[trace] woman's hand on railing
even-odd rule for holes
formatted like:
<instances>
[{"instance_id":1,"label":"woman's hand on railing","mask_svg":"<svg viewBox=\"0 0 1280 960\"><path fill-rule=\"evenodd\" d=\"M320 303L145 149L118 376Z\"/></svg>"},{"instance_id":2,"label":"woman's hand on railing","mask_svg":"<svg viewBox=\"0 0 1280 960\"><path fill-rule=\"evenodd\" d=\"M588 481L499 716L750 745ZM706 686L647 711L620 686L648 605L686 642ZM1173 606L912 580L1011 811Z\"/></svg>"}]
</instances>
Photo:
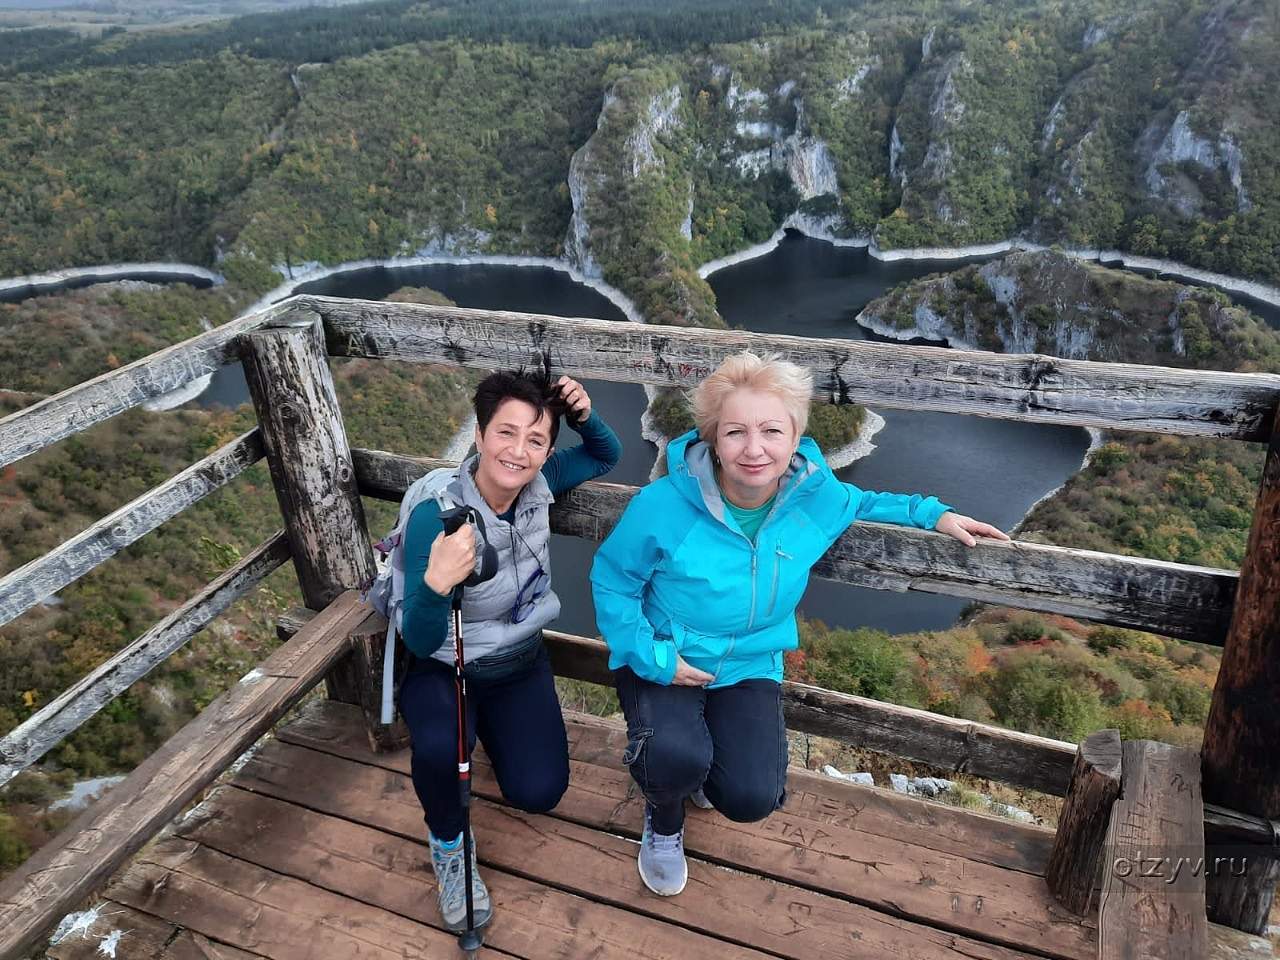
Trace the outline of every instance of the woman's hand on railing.
<instances>
[{"instance_id":1,"label":"woman's hand on railing","mask_svg":"<svg viewBox=\"0 0 1280 960\"><path fill-rule=\"evenodd\" d=\"M1008 541L1012 538L994 526L954 512L949 510L941 516L935 525L934 530L948 535L971 547L975 546L977 537Z\"/></svg>"},{"instance_id":2,"label":"woman's hand on railing","mask_svg":"<svg viewBox=\"0 0 1280 960\"><path fill-rule=\"evenodd\" d=\"M440 532L433 541L424 578L426 585L438 595L445 596L472 573L475 567L476 543L472 525L465 522L457 531L450 535Z\"/></svg>"},{"instance_id":3,"label":"woman's hand on railing","mask_svg":"<svg viewBox=\"0 0 1280 960\"><path fill-rule=\"evenodd\" d=\"M715 680L714 676L706 672L690 666L684 659L677 654L677 665L675 673L671 681L672 685L704 686Z\"/></svg>"}]
</instances>

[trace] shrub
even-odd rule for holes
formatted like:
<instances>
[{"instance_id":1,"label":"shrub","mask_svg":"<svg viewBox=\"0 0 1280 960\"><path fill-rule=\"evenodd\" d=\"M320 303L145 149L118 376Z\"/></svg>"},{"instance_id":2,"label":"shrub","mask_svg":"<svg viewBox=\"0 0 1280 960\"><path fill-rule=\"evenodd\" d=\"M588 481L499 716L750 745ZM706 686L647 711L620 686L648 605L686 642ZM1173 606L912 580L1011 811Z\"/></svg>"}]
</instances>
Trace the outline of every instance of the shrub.
<instances>
[{"instance_id":1,"label":"shrub","mask_svg":"<svg viewBox=\"0 0 1280 960\"><path fill-rule=\"evenodd\" d=\"M0 814L0 873L6 872L16 867L25 861L30 852L27 843L19 834L17 822L13 817L5 814Z\"/></svg>"},{"instance_id":2,"label":"shrub","mask_svg":"<svg viewBox=\"0 0 1280 960\"><path fill-rule=\"evenodd\" d=\"M683 392L676 388L663 388L657 392L649 408L649 412L654 425L663 436L673 439L694 428L694 421Z\"/></svg>"},{"instance_id":3,"label":"shrub","mask_svg":"<svg viewBox=\"0 0 1280 960\"><path fill-rule=\"evenodd\" d=\"M1147 682L1148 698L1166 711L1174 723L1203 725L1207 718L1211 701L1211 691L1208 687L1177 676L1160 675Z\"/></svg>"},{"instance_id":4,"label":"shrub","mask_svg":"<svg viewBox=\"0 0 1280 960\"><path fill-rule=\"evenodd\" d=\"M1098 690L1085 676L1042 650L1020 650L1003 657L988 681L988 699L1000 723L1018 730L1077 741L1103 726L1105 713Z\"/></svg>"},{"instance_id":5,"label":"shrub","mask_svg":"<svg viewBox=\"0 0 1280 960\"><path fill-rule=\"evenodd\" d=\"M1044 621L1040 617L1026 615L1017 617L1010 621L1005 631L1004 640L1009 643L1026 643L1040 640L1047 635L1048 629Z\"/></svg>"},{"instance_id":6,"label":"shrub","mask_svg":"<svg viewBox=\"0 0 1280 960\"><path fill-rule=\"evenodd\" d=\"M852 442L859 434L865 415L864 408L856 405L840 406L823 403L811 404L807 432L824 452L838 449Z\"/></svg>"},{"instance_id":7,"label":"shrub","mask_svg":"<svg viewBox=\"0 0 1280 960\"><path fill-rule=\"evenodd\" d=\"M1115 467L1125 464L1130 459L1129 454L1125 447L1121 444L1113 442L1102 444L1091 456L1090 463L1093 468L1104 474L1110 473Z\"/></svg>"},{"instance_id":8,"label":"shrub","mask_svg":"<svg viewBox=\"0 0 1280 960\"><path fill-rule=\"evenodd\" d=\"M1136 631L1108 626L1099 626L1090 631L1086 642L1090 649L1103 654L1117 648L1129 650L1136 649L1138 635Z\"/></svg>"},{"instance_id":9,"label":"shrub","mask_svg":"<svg viewBox=\"0 0 1280 960\"><path fill-rule=\"evenodd\" d=\"M806 664L815 683L828 689L911 706L921 706L921 699L911 676L909 654L902 644L881 631L865 628L853 630L827 630L822 624L802 624L802 632L806 653Z\"/></svg>"},{"instance_id":10,"label":"shrub","mask_svg":"<svg viewBox=\"0 0 1280 960\"><path fill-rule=\"evenodd\" d=\"M1161 707L1153 706L1141 698L1127 701L1108 713L1108 724L1117 728L1124 739L1165 739L1165 735L1172 725L1172 721L1169 712Z\"/></svg>"}]
</instances>

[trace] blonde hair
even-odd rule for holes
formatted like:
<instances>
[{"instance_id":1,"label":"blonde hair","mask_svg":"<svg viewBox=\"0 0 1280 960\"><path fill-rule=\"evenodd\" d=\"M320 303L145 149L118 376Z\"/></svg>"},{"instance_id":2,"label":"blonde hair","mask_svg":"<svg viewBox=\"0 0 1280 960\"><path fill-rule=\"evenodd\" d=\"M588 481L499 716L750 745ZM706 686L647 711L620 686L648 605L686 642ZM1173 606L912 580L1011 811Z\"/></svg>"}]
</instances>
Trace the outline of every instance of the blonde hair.
<instances>
[{"instance_id":1,"label":"blonde hair","mask_svg":"<svg viewBox=\"0 0 1280 960\"><path fill-rule=\"evenodd\" d=\"M809 413L809 405L813 390L813 377L807 369L771 353L762 357L748 350L728 357L691 392L690 405L696 427L702 439L714 444L723 404L732 391L745 388L773 394L781 400L795 428L797 438L804 433Z\"/></svg>"}]
</instances>

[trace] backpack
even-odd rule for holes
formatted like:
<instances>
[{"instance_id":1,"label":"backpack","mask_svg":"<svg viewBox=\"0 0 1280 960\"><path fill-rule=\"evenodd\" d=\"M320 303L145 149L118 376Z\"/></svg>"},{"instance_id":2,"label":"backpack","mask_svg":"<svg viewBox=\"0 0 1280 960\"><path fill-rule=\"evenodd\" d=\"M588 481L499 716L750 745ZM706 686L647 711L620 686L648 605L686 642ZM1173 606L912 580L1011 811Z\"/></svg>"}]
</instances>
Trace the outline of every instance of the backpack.
<instances>
[{"instance_id":1,"label":"backpack","mask_svg":"<svg viewBox=\"0 0 1280 960\"><path fill-rule=\"evenodd\" d=\"M404 535L413 510L426 499L436 499L445 507L454 505L446 493L447 487L457 476L457 467L442 467L430 471L410 485L402 500L396 525L375 547L383 559L378 573L365 593L365 598L375 609L386 617L388 623L383 656L380 723L390 725L394 719L395 665L396 638L400 634L405 588Z\"/></svg>"}]
</instances>

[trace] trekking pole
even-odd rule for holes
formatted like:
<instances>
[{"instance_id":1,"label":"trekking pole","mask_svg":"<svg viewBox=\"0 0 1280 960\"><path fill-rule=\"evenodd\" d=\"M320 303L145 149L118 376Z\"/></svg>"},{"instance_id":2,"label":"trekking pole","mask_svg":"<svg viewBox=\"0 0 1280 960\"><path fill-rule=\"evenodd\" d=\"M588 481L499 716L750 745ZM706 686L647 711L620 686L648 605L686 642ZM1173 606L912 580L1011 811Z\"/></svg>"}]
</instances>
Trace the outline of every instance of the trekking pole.
<instances>
[{"instance_id":1,"label":"trekking pole","mask_svg":"<svg viewBox=\"0 0 1280 960\"><path fill-rule=\"evenodd\" d=\"M458 710L458 781L463 820L464 867L466 927L459 935L459 947L470 956L475 954L483 943L483 936L475 926L474 913L471 822L470 817L471 792L470 754L467 721L466 682L464 674L464 657L461 603L463 587L455 588L451 604L455 642L455 680Z\"/></svg>"},{"instance_id":2,"label":"trekking pole","mask_svg":"<svg viewBox=\"0 0 1280 960\"><path fill-rule=\"evenodd\" d=\"M485 543L483 522L471 507L457 507L441 511L441 518L446 535L451 535L467 522L474 523L479 542L475 572L454 589L451 601L452 624L455 641L455 683L457 707L458 751L458 784L463 823L464 868L466 927L458 936L459 948L472 958L483 943L483 934L476 928L474 911L471 820L470 816L471 796L470 748L469 739L462 608L464 584L484 582L495 574L497 563L496 551Z\"/></svg>"}]
</instances>

